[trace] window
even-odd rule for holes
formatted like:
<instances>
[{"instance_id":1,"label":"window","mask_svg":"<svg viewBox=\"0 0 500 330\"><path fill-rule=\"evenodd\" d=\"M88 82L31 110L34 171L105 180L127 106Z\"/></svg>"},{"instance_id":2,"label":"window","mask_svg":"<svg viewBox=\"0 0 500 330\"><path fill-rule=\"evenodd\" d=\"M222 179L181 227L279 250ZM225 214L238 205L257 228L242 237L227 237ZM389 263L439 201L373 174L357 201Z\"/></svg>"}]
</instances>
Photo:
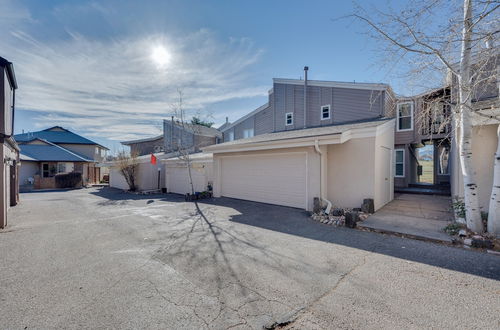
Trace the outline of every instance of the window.
<instances>
[{"instance_id":1,"label":"window","mask_svg":"<svg viewBox=\"0 0 500 330\"><path fill-rule=\"evenodd\" d=\"M254 135L254 129L252 128L250 129L245 129L243 132L243 137L246 138L253 137Z\"/></svg>"},{"instance_id":2,"label":"window","mask_svg":"<svg viewBox=\"0 0 500 330\"><path fill-rule=\"evenodd\" d=\"M234 131L230 131L228 134L228 141L233 141L234 139Z\"/></svg>"},{"instance_id":3,"label":"window","mask_svg":"<svg viewBox=\"0 0 500 330\"><path fill-rule=\"evenodd\" d=\"M52 177L57 173L57 169L56 164L52 163L53 164L46 163L42 163L42 177Z\"/></svg>"},{"instance_id":4,"label":"window","mask_svg":"<svg viewBox=\"0 0 500 330\"><path fill-rule=\"evenodd\" d=\"M99 154L99 147L95 147L95 154Z\"/></svg>"},{"instance_id":5,"label":"window","mask_svg":"<svg viewBox=\"0 0 500 330\"><path fill-rule=\"evenodd\" d=\"M405 154L405 150L403 149L396 149L395 152L395 177L404 177L405 175L405 168L404 170L405 160L404 158Z\"/></svg>"},{"instance_id":6,"label":"window","mask_svg":"<svg viewBox=\"0 0 500 330\"><path fill-rule=\"evenodd\" d=\"M43 163L42 166L42 176L45 177L49 177L49 164L47 163Z\"/></svg>"},{"instance_id":7,"label":"window","mask_svg":"<svg viewBox=\"0 0 500 330\"><path fill-rule=\"evenodd\" d=\"M413 130L413 103L411 102L407 102L403 103L399 103L397 106L397 131L406 131Z\"/></svg>"},{"instance_id":8,"label":"window","mask_svg":"<svg viewBox=\"0 0 500 330\"><path fill-rule=\"evenodd\" d=\"M326 120L331 118L330 111L330 105L325 105L321 107L321 120Z\"/></svg>"},{"instance_id":9,"label":"window","mask_svg":"<svg viewBox=\"0 0 500 330\"><path fill-rule=\"evenodd\" d=\"M58 163L57 166L57 172L60 173L66 173L66 163Z\"/></svg>"},{"instance_id":10,"label":"window","mask_svg":"<svg viewBox=\"0 0 500 330\"><path fill-rule=\"evenodd\" d=\"M287 126L292 125L293 125L293 113L291 112L285 114L286 118L286 124Z\"/></svg>"}]
</instances>

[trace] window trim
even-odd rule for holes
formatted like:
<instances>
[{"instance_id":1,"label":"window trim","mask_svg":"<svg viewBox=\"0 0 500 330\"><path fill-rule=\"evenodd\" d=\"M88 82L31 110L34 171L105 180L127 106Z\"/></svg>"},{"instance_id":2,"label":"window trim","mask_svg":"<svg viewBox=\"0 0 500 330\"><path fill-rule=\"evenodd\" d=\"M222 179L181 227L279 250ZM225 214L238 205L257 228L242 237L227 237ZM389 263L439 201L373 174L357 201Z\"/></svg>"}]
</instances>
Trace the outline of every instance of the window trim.
<instances>
[{"instance_id":1,"label":"window trim","mask_svg":"<svg viewBox=\"0 0 500 330\"><path fill-rule=\"evenodd\" d=\"M320 115L321 120L330 120L331 118L331 105L329 104L327 105L325 105L321 106L321 110ZM323 118L323 112L324 108L328 108L328 116L327 118Z\"/></svg>"},{"instance_id":2,"label":"window trim","mask_svg":"<svg viewBox=\"0 0 500 330\"><path fill-rule=\"evenodd\" d=\"M42 178L46 178L50 177L50 164L47 162L42 162L41 165ZM44 165L47 165L47 170L46 170L48 175L46 177L45 174Z\"/></svg>"},{"instance_id":3,"label":"window trim","mask_svg":"<svg viewBox=\"0 0 500 330\"><path fill-rule=\"evenodd\" d=\"M405 176L405 167L406 163L405 154L405 149L403 148L397 148L399 149L394 149L394 177L399 178L404 178ZM401 175L397 175L397 170L396 165L398 164L397 159L397 152L400 151L403 153L403 163L402 161L403 167L403 174Z\"/></svg>"},{"instance_id":4,"label":"window trim","mask_svg":"<svg viewBox=\"0 0 500 330\"><path fill-rule=\"evenodd\" d=\"M294 125L294 119L293 112L289 112L285 113L285 124L286 126L290 126ZM288 120L288 115L290 115L291 122L289 125Z\"/></svg>"},{"instance_id":5,"label":"window trim","mask_svg":"<svg viewBox=\"0 0 500 330\"><path fill-rule=\"evenodd\" d=\"M396 114L396 120L397 118L396 125L396 131L398 132L413 131L414 127L414 106L413 101L407 101L405 102L401 102L397 103ZM410 117L411 119L410 124L411 122L410 128L404 129L400 129L399 126L400 113L399 110L400 105L404 105L405 104L410 104Z\"/></svg>"}]
</instances>

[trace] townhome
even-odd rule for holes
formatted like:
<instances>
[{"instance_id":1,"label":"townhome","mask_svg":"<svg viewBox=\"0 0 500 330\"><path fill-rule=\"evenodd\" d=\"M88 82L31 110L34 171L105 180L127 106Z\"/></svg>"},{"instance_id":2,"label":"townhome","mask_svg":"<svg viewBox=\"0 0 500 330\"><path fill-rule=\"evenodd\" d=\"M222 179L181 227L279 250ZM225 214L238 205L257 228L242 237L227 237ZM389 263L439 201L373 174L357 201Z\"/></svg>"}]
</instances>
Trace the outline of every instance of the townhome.
<instances>
[{"instance_id":1,"label":"townhome","mask_svg":"<svg viewBox=\"0 0 500 330\"><path fill-rule=\"evenodd\" d=\"M398 98L395 109L396 124L395 137L395 188L397 192L416 193L431 193L445 195L450 195L450 140L452 131L450 117L451 113L450 96L450 88L440 88L412 97L402 97Z\"/></svg>"},{"instance_id":2,"label":"townhome","mask_svg":"<svg viewBox=\"0 0 500 330\"><path fill-rule=\"evenodd\" d=\"M325 204L343 207L360 207L365 200L372 200L376 210L393 199L393 157L395 120L387 117L396 101L390 86L383 84L307 80L307 66L304 80L288 79L274 79L267 103L222 129L224 143L205 147L203 151L213 153L214 176L213 181L214 196L224 196L312 210L316 198Z\"/></svg>"}]
</instances>

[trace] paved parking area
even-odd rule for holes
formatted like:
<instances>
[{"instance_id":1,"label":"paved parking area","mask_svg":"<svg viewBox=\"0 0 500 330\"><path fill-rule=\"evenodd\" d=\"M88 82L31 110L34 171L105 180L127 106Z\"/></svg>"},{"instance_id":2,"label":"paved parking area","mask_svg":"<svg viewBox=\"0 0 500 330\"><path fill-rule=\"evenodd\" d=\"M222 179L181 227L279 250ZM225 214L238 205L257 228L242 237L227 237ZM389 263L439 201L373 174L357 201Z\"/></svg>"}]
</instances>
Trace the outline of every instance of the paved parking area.
<instances>
[{"instance_id":1,"label":"paved parking area","mask_svg":"<svg viewBox=\"0 0 500 330\"><path fill-rule=\"evenodd\" d=\"M106 188L93 188L83 190L28 193L21 195L22 203L11 210L9 228L0 232L0 327L7 329L91 328L212 329L259 329L278 320L295 320L285 327L300 329L392 329L435 328L464 329L468 328L499 329L500 257L492 255L374 233L332 227L311 221L302 210L227 199L199 203L203 216L199 215L193 203L186 203L176 195L137 196Z\"/></svg>"}]
</instances>

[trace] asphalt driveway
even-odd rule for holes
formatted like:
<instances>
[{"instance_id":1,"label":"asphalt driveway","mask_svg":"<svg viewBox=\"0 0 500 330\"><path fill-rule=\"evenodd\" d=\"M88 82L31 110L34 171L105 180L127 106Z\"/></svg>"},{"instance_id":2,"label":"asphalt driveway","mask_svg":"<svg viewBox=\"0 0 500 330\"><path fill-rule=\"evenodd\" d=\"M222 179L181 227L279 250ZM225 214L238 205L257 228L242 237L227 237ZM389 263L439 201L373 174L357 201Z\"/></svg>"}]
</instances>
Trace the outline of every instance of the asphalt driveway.
<instances>
[{"instance_id":1,"label":"asphalt driveway","mask_svg":"<svg viewBox=\"0 0 500 330\"><path fill-rule=\"evenodd\" d=\"M187 203L175 195L132 195L108 188L94 188L81 190L26 193L21 195L22 203L10 211L10 227L0 232L0 329L50 328L191 329L260 328L264 325L282 321L293 321L284 327L302 329L323 329L330 328L353 329L469 328L498 329L500 325L500 257L492 255L374 233L332 227L311 221L302 210L227 199L199 203L201 217L193 203Z\"/></svg>"}]
</instances>

